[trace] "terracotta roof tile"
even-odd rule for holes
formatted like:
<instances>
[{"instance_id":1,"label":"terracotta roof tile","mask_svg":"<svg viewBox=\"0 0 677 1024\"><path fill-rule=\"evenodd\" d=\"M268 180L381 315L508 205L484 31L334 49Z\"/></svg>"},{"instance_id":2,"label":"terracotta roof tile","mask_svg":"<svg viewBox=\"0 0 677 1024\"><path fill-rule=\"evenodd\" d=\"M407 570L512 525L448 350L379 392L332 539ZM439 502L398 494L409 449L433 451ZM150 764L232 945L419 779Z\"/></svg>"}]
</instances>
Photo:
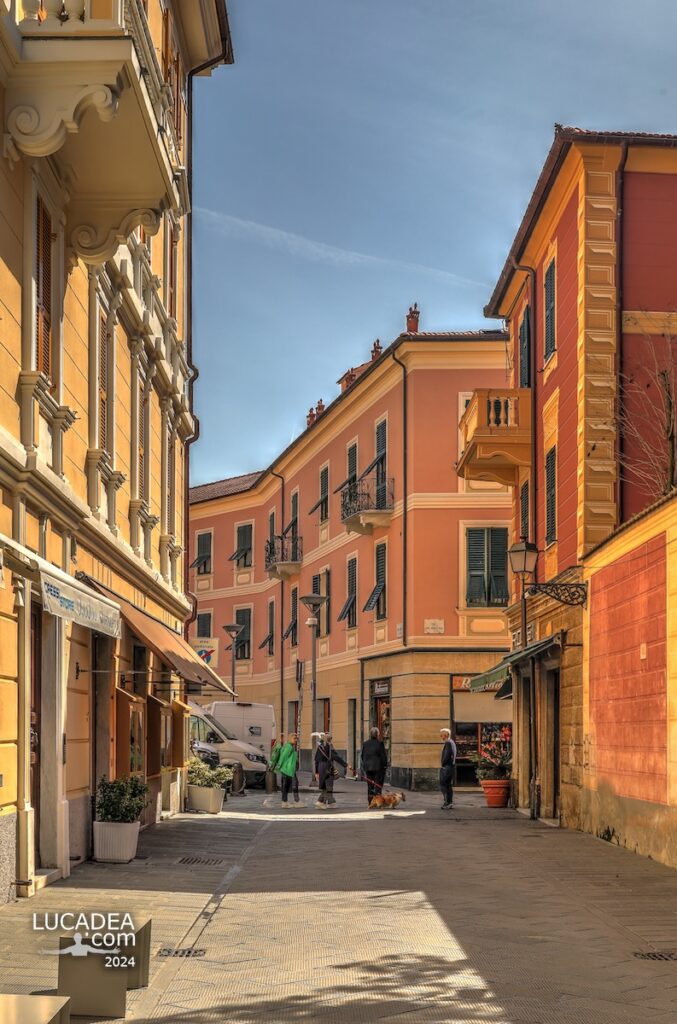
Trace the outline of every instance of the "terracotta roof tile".
<instances>
[{"instance_id":1,"label":"terracotta roof tile","mask_svg":"<svg viewBox=\"0 0 677 1024\"><path fill-rule=\"evenodd\" d=\"M249 490L259 479L262 475L262 471L255 472L191 487L189 491L189 503L193 504L239 493Z\"/></svg>"}]
</instances>

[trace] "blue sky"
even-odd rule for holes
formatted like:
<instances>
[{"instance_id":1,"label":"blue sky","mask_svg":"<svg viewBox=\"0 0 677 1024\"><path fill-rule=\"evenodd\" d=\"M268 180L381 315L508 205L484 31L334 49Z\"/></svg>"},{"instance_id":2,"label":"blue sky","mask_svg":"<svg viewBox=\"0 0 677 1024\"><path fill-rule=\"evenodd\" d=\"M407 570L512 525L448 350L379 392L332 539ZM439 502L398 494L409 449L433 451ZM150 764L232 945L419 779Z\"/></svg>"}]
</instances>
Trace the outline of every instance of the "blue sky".
<instances>
[{"instance_id":1,"label":"blue sky","mask_svg":"<svg viewBox=\"0 0 677 1024\"><path fill-rule=\"evenodd\" d=\"M590 128L677 132L677 5L657 0L515 0L228 0L236 63L197 83L195 91L194 246L194 358L201 372L194 392L202 439L190 450L192 484L263 468L305 427L305 413L319 399L332 400L341 373L365 360L376 336L387 344L403 329L406 308L418 301L423 331L493 326L482 315L552 139L554 121Z\"/></svg>"}]
</instances>

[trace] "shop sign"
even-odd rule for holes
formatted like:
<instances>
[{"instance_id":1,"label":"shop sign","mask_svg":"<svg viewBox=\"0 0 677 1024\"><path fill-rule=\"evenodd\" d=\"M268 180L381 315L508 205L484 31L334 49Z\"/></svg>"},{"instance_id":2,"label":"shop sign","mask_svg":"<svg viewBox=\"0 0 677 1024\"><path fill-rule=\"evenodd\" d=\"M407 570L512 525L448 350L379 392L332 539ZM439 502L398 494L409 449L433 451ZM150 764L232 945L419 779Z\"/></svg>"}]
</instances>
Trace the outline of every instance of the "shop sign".
<instances>
[{"instance_id":1,"label":"shop sign","mask_svg":"<svg viewBox=\"0 0 677 1024\"><path fill-rule=\"evenodd\" d=\"M214 638L194 638L189 642L202 661L213 669L218 668L219 652L218 640Z\"/></svg>"},{"instance_id":2,"label":"shop sign","mask_svg":"<svg viewBox=\"0 0 677 1024\"><path fill-rule=\"evenodd\" d=\"M475 677L469 676L453 675L453 691L471 691L471 680ZM495 683L487 684L485 690L486 692L497 691L502 686L502 680Z\"/></svg>"},{"instance_id":3,"label":"shop sign","mask_svg":"<svg viewBox=\"0 0 677 1024\"><path fill-rule=\"evenodd\" d=\"M373 683L373 696L380 696L389 695L390 691L390 684L389 680L378 680Z\"/></svg>"},{"instance_id":4,"label":"shop sign","mask_svg":"<svg viewBox=\"0 0 677 1024\"><path fill-rule=\"evenodd\" d=\"M93 593L75 585L71 585L42 571L40 577L44 610L51 614L74 622L87 628L114 637L120 637L121 631L119 608L101 600Z\"/></svg>"}]
</instances>

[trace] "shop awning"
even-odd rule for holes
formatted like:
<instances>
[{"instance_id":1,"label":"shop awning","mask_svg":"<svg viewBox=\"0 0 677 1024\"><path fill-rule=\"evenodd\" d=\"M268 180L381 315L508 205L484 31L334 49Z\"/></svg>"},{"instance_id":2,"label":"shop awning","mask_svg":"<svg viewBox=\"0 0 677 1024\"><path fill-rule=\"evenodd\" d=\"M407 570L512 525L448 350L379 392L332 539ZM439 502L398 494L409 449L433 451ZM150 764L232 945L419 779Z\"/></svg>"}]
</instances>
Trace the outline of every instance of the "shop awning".
<instances>
[{"instance_id":1,"label":"shop awning","mask_svg":"<svg viewBox=\"0 0 677 1024\"><path fill-rule=\"evenodd\" d=\"M470 684L471 691L480 692L497 689L496 699L505 699L512 695L512 681L510 671L511 667L529 658L539 656L552 647L561 646L562 641L561 632L553 636L532 643L523 648L511 652L497 665L492 669L473 678Z\"/></svg>"},{"instance_id":2,"label":"shop awning","mask_svg":"<svg viewBox=\"0 0 677 1024\"><path fill-rule=\"evenodd\" d=\"M181 635L175 632L161 622L124 599L115 595L122 617L134 634L165 663L171 666L185 681L202 686L209 685L233 695L233 691L199 656ZM109 592L102 584L88 577L90 584L97 592Z\"/></svg>"},{"instance_id":3,"label":"shop awning","mask_svg":"<svg viewBox=\"0 0 677 1024\"><path fill-rule=\"evenodd\" d=\"M14 540L0 533L0 547L3 564L14 573L40 585L44 609L48 613L73 622L91 630L114 637L120 637L120 608L116 601L107 596L93 593L91 588Z\"/></svg>"}]
</instances>

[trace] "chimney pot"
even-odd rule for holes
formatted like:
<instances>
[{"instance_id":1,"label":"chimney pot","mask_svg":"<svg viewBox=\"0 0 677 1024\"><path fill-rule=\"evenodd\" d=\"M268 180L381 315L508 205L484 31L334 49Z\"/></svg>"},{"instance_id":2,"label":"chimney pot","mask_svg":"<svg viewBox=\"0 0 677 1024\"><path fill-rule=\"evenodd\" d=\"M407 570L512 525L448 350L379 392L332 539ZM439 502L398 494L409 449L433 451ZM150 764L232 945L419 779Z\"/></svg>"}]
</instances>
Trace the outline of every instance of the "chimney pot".
<instances>
[{"instance_id":1,"label":"chimney pot","mask_svg":"<svg viewBox=\"0 0 677 1024\"><path fill-rule=\"evenodd\" d=\"M311 426L315 423L316 415L315 410L311 407L307 415L307 427Z\"/></svg>"},{"instance_id":2,"label":"chimney pot","mask_svg":"<svg viewBox=\"0 0 677 1024\"><path fill-rule=\"evenodd\" d=\"M318 417L324 412L325 408L324 403L321 398L316 405L316 416Z\"/></svg>"},{"instance_id":3,"label":"chimney pot","mask_svg":"<svg viewBox=\"0 0 677 1024\"><path fill-rule=\"evenodd\" d=\"M409 309L406 318L406 333L417 333L419 328L419 320L420 312L416 302Z\"/></svg>"},{"instance_id":4,"label":"chimney pot","mask_svg":"<svg viewBox=\"0 0 677 1024\"><path fill-rule=\"evenodd\" d=\"M382 347L379 339L377 338L374 343L371 350L371 356L372 362L379 358L382 353Z\"/></svg>"}]
</instances>

